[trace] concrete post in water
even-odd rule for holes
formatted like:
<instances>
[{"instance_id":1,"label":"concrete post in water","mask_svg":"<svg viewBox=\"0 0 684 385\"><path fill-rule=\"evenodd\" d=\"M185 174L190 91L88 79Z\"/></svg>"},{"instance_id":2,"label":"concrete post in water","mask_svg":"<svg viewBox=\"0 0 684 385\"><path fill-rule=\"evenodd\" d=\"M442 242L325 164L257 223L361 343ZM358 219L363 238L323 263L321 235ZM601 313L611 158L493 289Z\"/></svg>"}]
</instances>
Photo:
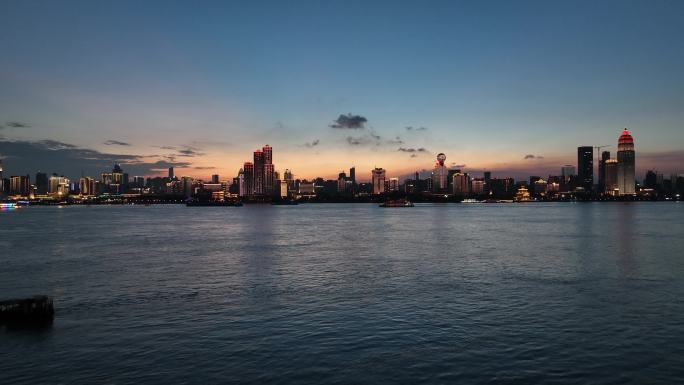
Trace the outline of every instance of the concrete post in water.
<instances>
[{"instance_id":1,"label":"concrete post in water","mask_svg":"<svg viewBox=\"0 0 684 385\"><path fill-rule=\"evenodd\" d=\"M54 309L53 300L47 296L39 295L31 298L0 301L0 324L8 324L18 326L32 324L51 324L54 319Z\"/></svg>"}]
</instances>

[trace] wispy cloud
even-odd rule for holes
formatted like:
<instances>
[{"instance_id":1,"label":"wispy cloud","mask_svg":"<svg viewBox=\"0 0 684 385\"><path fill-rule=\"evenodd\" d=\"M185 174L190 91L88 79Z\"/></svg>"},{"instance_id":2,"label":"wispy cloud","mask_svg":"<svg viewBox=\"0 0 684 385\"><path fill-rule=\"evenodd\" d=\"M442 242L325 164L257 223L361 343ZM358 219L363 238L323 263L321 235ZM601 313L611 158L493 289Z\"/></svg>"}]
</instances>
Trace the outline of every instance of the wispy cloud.
<instances>
[{"instance_id":1,"label":"wispy cloud","mask_svg":"<svg viewBox=\"0 0 684 385\"><path fill-rule=\"evenodd\" d=\"M544 159L544 157L542 156L530 154L528 154L524 156L524 160Z\"/></svg>"},{"instance_id":2,"label":"wispy cloud","mask_svg":"<svg viewBox=\"0 0 684 385\"><path fill-rule=\"evenodd\" d=\"M109 146L113 145L122 146L131 146L131 144L129 143L119 141L115 140L108 140L102 143Z\"/></svg>"},{"instance_id":3,"label":"wispy cloud","mask_svg":"<svg viewBox=\"0 0 684 385\"><path fill-rule=\"evenodd\" d=\"M337 119L336 118L330 126L331 128L340 129L364 129L367 122L367 118L359 115L354 115L349 113L345 115L341 114Z\"/></svg>"},{"instance_id":4,"label":"wispy cloud","mask_svg":"<svg viewBox=\"0 0 684 385\"><path fill-rule=\"evenodd\" d=\"M320 144L320 140L318 139L316 139L311 142L308 142L304 143L304 146L310 148L317 146Z\"/></svg>"},{"instance_id":5,"label":"wispy cloud","mask_svg":"<svg viewBox=\"0 0 684 385\"><path fill-rule=\"evenodd\" d=\"M185 157L190 157L201 156L205 154L201 152L200 153L199 149L188 147L185 148L180 150L178 150L178 156Z\"/></svg>"},{"instance_id":6,"label":"wispy cloud","mask_svg":"<svg viewBox=\"0 0 684 385\"><path fill-rule=\"evenodd\" d=\"M32 127L28 124L16 121L6 122L6 126L12 128L27 128Z\"/></svg>"},{"instance_id":7,"label":"wispy cloud","mask_svg":"<svg viewBox=\"0 0 684 385\"><path fill-rule=\"evenodd\" d=\"M361 136L347 136L346 139L347 143L354 146L369 145L381 146L382 137L374 132L370 132L365 134Z\"/></svg>"},{"instance_id":8,"label":"wispy cloud","mask_svg":"<svg viewBox=\"0 0 684 385\"><path fill-rule=\"evenodd\" d=\"M428 128L423 126L415 127L411 126L407 126L404 128L408 131L426 131L427 129Z\"/></svg>"},{"instance_id":9,"label":"wispy cloud","mask_svg":"<svg viewBox=\"0 0 684 385\"><path fill-rule=\"evenodd\" d=\"M385 142L388 144L393 145L399 145L404 144L404 141L398 136L397 136L393 139L389 139Z\"/></svg>"},{"instance_id":10,"label":"wispy cloud","mask_svg":"<svg viewBox=\"0 0 684 385\"><path fill-rule=\"evenodd\" d=\"M409 148L401 147L396 150L400 152L413 153L427 153L430 152L426 149L421 147L419 148Z\"/></svg>"}]
</instances>

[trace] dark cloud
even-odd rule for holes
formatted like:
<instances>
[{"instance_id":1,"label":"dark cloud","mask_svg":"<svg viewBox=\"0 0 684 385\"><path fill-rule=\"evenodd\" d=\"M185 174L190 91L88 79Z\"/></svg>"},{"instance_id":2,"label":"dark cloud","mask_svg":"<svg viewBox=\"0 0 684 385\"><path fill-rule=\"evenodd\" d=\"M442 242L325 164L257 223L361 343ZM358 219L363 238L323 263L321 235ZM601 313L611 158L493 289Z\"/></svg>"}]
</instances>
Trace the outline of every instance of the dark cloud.
<instances>
[{"instance_id":1,"label":"dark cloud","mask_svg":"<svg viewBox=\"0 0 684 385\"><path fill-rule=\"evenodd\" d=\"M7 127L16 128L27 128L31 127L31 126L25 123L13 121L14 122L7 122L6 125Z\"/></svg>"},{"instance_id":2,"label":"dark cloud","mask_svg":"<svg viewBox=\"0 0 684 385\"><path fill-rule=\"evenodd\" d=\"M103 144L108 145L128 146L132 146L130 145L132 144L115 140L108 140L104 142L103 143Z\"/></svg>"},{"instance_id":3,"label":"dark cloud","mask_svg":"<svg viewBox=\"0 0 684 385\"><path fill-rule=\"evenodd\" d=\"M308 142L304 144L304 146L309 148L314 147L318 145L319 145L320 141L319 139L316 139L311 142Z\"/></svg>"},{"instance_id":4,"label":"dark cloud","mask_svg":"<svg viewBox=\"0 0 684 385\"><path fill-rule=\"evenodd\" d=\"M8 173L13 175L32 174L39 170L67 175L72 178L77 178L82 172L86 175L97 176L101 173L112 169L114 163L119 163L124 170L131 175L148 175L163 171L170 167L184 168L192 165L188 162L176 162L165 160L148 161L149 157L145 157L140 155L105 153L54 140L27 141L23 140L1 140L0 145L0 157L6 158L5 168Z\"/></svg>"},{"instance_id":5,"label":"dark cloud","mask_svg":"<svg viewBox=\"0 0 684 385\"><path fill-rule=\"evenodd\" d=\"M203 155L203 153L201 153L194 149L187 148L178 151L178 156L185 157L193 157Z\"/></svg>"},{"instance_id":6,"label":"dark cloud","mask_svg":"<svg viewBox=\"0 0 684 385\"><path fill-rule=\"evenodd\" d=\"M418 155L414 153L410 155L410 158L416 158Z\"/></svg>"},{"instance_id":7,"label":"dark cloud","mask_svg":"<svg viewBox=\"0 0 684 385\"><path fill-rule=\"evenodd\" d=\"M427 130L427 128L422 126L419 127L407 126L405 127L407 131L423 131Z\"/></svg>"},{"instance_id":8,"label":"dark cloud","mask_svg":"<svg viewBox=\"0 0 684 385\"><path fill-rule=\"evenodd\" d=\"M347 141L349 145L354 145L352 146L367 144L368 142L367 137L355 137L349 136L347 137L346 138L346 142Z\"/></svg>"},{"instance_id":9,"label":"dark cloud","mask_svg":"<svg viewBox=\"0 0 684 385\"><path fill-rule=\"evenodd\" d=\"M387 140L387 144L394 145L399 145L404 144L404 141L398 136L397 136L393 139L391 139Z\"/></svg>"},{"instance_id":10,"label":"dark cloud","mask_svg":"<svg viewBox=\"0 0 684 385\"><path fill-rule=\"evenodd\" d=\"M401 147L396 150L400 152L413 153L428 153L429 151L424 148L407 148Z\"/></svg>"},{"instance_id":11,"label":"dark cloud","mask_svg":"<svg viewBox=\"0 0 684 385\"><path fill-rule=\"evenodd\" d=\"M536 155L530 154L528 154L524 156L524 160L535 159L545 159L543 158L545 157Z\"/></svg>"},{"instance_id":12,"label":"dark cloud","mask_svg":"<svg viewBox=\"0 0 684 385\"><path fill-rule=\"evenodd\" d=\"M356 137L351 136L345 137L348 144L356 146L361 145L373 145L379 146L381 143L381 137L373 132L371 132L364 135Z\"/></svg>"},{"instance_id":13,"label":"dark cloud","mask_svg":"<svg viewBox=\"0 0 684 385\"><path fill-rule=\"evenodd\" d=\"M367 123L367 119L365 117L358 115L352 115L350 112L346 115L342 114L329 126L337 129L361 129L365 128L365 124Z\"/></svg>"},{"instance_id":14,"label":"dark cloud","mask_svg":"<svg viewBox=\"0 0 684 385\"><path fill-rule=\"evenodd\" d=\"M153 147L166 150L175 150L178 148L174 146L151 146Z\"/></svg>"}]
</instances>

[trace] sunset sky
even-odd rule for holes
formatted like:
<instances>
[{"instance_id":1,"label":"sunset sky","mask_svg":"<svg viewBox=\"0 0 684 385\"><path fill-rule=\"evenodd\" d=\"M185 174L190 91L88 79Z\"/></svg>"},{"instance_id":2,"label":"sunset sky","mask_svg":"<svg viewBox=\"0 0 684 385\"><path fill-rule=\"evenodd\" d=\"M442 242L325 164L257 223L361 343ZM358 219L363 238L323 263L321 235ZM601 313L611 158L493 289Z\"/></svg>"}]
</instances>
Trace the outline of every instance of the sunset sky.
<instances>
[{"instance_id":1,"label":"sunset sky","mask_svg":"<svg viewBox=\"0 0 684 385\"><path fill-rule=\"evenodd\" d=\"M0 6L0 152L7 175L43 171L75 177L81 174L97 175L118 162L132 175L151 175L173 164L177 175L233 177L257 147L273 145L276 170L291 169L298 178L331 177L355 164L360 179L368 179L372 166L384 167L392 177L432 167L436 153L445 152L448 164L476 173L489 168L496 177L558 174L563 163L575 164L577 145L609 145L614 155L622 128L629 127L636 141L638 180L651 167L667 173L684 171L684 1L534 1L530 2L390 1L184 1L3 1Z\"/></svg>"}]
</instances>

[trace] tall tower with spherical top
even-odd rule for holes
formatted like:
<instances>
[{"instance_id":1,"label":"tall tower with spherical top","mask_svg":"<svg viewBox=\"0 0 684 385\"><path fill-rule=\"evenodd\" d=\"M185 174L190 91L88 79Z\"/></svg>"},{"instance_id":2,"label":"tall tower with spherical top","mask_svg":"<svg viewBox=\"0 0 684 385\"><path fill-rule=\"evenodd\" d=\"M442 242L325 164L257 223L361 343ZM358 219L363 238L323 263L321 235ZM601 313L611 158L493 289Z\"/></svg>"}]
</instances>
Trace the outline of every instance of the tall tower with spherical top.
<instances>
[{"instance_id":1,"label":"tall tower with spherical top","mask_svg":"<svg viewBox=\"0 0 684 385\"><path fill-rule=\"evenodd\" d=\"M444 163L446 159L446 155L443 153L439 153L437 156L437 161L434 167L432 174L432 178L433 192L437 193L441 193L446 192L447 188L447 176L448 172L446 167Z\"/></svg>"}]
</instances>

